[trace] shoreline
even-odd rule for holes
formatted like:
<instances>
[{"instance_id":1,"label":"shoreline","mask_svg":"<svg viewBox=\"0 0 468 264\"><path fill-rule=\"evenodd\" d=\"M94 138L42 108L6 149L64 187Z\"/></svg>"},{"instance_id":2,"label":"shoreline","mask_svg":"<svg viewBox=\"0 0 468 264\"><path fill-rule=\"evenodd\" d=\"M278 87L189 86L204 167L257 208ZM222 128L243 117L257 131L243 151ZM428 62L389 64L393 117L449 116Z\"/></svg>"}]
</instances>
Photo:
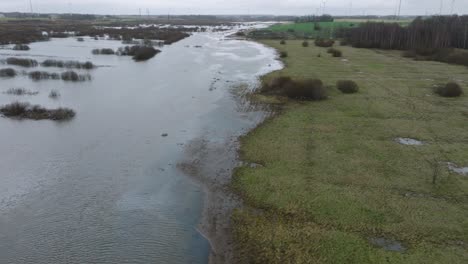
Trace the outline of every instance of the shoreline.
<instances>
[{"instance_id":1,"label":"shoreline","mask_svg":"<svg viewBox=\"0 0 468 264\"><path fill-rule=\"evenodd\" d=\"M257 121L252 127L240 130L238 135L232 135L225 140L224 144L214 143L202 138L194 140L186 146L187 159L177 165L182 172L192 178L201 188L204 194L202 210L200 221L197 231L204 237L211 246L208 263L212 264L225 263L234 263L235 259L232 228L232 215L235 210L243 208L242 198L232 189L232 182L236 169L245 165L241 157L241 143L242 139L276 114L266 103L253 102L251 98L244 98L254 94L255 89L261 83L264 76L283 69L285 65L279 57L276 49L254 40L242 39L241 41L253 42L260 45L264 48L274 50L274 60L280 63L280 68L265 72L255 74L255 87L233 94L233 100L242 106L248 106L253 107L246 112L262 112L261 120ZM210 166L211 162L223 166ZM233 91L237 88L230 86L229 90Z\"/></svg>"}]
</instances>

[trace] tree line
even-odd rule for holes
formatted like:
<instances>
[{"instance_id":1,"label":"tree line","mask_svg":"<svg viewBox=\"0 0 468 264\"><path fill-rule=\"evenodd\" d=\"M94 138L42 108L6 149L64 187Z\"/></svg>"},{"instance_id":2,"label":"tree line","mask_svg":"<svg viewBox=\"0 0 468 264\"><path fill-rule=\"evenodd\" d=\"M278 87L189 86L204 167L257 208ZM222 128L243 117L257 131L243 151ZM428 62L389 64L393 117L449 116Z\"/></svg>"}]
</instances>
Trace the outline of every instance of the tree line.
<instances>
[{"instance_id":1,"label":"tree line","mask_svg":"<svg viewBox=\"0 0 468 264\"><path fill-rule=\"evenodd\" d=\"M434 50L452 48L468 49L468 15L460 16L455 15L451 16L435 16L427 18L418 17L406 27L396 23L383 23L369 22L361 24L360 27L343 29L340 34L342 38L355 47L362 48L375 48L405 50Z\"/></svg>"}]
</instances>

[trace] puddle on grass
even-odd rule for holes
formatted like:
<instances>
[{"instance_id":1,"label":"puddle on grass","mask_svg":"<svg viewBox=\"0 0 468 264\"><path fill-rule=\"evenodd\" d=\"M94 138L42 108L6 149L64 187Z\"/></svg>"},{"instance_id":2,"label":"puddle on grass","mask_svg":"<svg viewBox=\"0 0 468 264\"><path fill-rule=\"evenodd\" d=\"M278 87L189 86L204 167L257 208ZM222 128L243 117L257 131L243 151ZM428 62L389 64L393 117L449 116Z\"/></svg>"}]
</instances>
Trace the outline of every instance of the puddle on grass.
<instances>
[{"instance_id":1,"label":"puddle on grass","mask_svg":"<svg viewBox=\"0 0 468 264\"><path fill-rule=\"evenodd\" d=\"M405 145L409 145L413 146L424 145L424 142L415 139L407 138L396 138L395 141L400 144Z\"/></svg>"},{"instance_id":2,"label":"puddle on grass","mask_svg":"<svg viewBox=\"0 0 468 264\"><path fill-rule=\"evenodd\" d=\"M468 167L458 167L456 164L449 162L447 164L450 171L451 171L464 176L468 176Z\"/></svg>"},{"instance_id":3,"label":"puddle on grass","mask_svg":"<svg viewBox=\"0 0 468 264\"><path fill-rule=\"evenodd\" d=\"M401 242L394 240L386 238L378 237L380 238L370 238L369 241L372 245L379 247L387 251L397 252L402 253L406 251L406 249L402 244Z\"/></svg>"}]
</instances>

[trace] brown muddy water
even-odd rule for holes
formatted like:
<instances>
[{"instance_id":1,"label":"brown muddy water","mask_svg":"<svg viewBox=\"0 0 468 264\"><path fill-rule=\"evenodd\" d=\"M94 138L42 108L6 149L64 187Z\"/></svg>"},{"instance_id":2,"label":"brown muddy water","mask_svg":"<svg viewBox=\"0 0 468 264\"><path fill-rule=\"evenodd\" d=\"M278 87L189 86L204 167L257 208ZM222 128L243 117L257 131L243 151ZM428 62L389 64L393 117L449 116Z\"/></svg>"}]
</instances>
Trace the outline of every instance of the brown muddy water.
<instances>
[{"instance_id":1,"label":"brown muddy water","mask_svg":"<svg viewBox=\"0 0 468 264\"><path fill-rule=\"evenodd\" d=\"M117 41L86 39L83 43L71 38L31 44L29 52L0 49L0 60L13 56L36 59L41 62L47 59L91 61L100 67L89 72L93 80L79 83L67 83L59 80L33 81L22 75L8 79L0 79L0 106L18 100L51 108L68 107L76 110L76 117L68 122L39 121L0 119L0 263L207 263L210 251L210 242L199 231L206 188L179 165L188 160L193 160L207 151L206 146L215 146L214 157L225 156L230 162L212 162L209 169L198 172L229 171L235 164L235 148L227 144L259 123L266 115L265 111L245 110L232 88L245 83L249 90L256 85L258 76L281 67L274 51L253 42L226 39L225 36L234 32L219 33L198 33L170 46L163 47L161 53L147 62L136 63L129 57L92 55L91 50L97 48L117 48L123 45ZM15 96L3 93L11 88L23 88L40 93L36 95ZM51 90L57 90L61 95L58 99L48 98ZM61 72L65 69L37 67L41 70ZM217 175L204 175L211 179Z\"/></svg>"}]
</instances>

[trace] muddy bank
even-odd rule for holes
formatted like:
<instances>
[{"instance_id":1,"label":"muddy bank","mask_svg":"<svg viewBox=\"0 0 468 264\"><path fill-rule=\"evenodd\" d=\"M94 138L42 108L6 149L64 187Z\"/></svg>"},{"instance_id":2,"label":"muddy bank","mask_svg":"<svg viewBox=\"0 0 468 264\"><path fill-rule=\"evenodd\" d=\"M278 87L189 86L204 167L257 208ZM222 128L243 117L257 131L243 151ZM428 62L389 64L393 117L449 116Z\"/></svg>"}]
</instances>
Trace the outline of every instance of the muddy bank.
<instances>
[{"instance_id":1,"label":"muddy bank","mask_svg":"<svg viewBox=\"0 0 468 264\"><path fill-rule=\"evenodd\" d=\"M220 134L218 130L209 131L204 135L192 140L184 146L185 154L185 160L177 165L178 169L190 176L204 189L205 195L202 218L200 222L200 231L209 241L211 246L210 263L235 263L235 257L232 233L231 218L233 211L243 206L240 197L233 192L230 184L235 169L243 164L239 157L240 143L239 139L254 129L266 119L274 114L273 106L256 102L250 99L250 95L260 84L260 76L284 67L280 62L275 60L277 56L275 51L262 45L262 49L268 50L270 59L264 66L263 70L247 78L248 82L226 80L222 78L216 79L214 83L221 83L223 89L228 89L230 93L218 102L220 112L214 111L214 115L224 112L234 111L216 126L221 127L227 127L226 131ZM216 89L210 88L210 92Z\"/></svg>"}]
</instances>

